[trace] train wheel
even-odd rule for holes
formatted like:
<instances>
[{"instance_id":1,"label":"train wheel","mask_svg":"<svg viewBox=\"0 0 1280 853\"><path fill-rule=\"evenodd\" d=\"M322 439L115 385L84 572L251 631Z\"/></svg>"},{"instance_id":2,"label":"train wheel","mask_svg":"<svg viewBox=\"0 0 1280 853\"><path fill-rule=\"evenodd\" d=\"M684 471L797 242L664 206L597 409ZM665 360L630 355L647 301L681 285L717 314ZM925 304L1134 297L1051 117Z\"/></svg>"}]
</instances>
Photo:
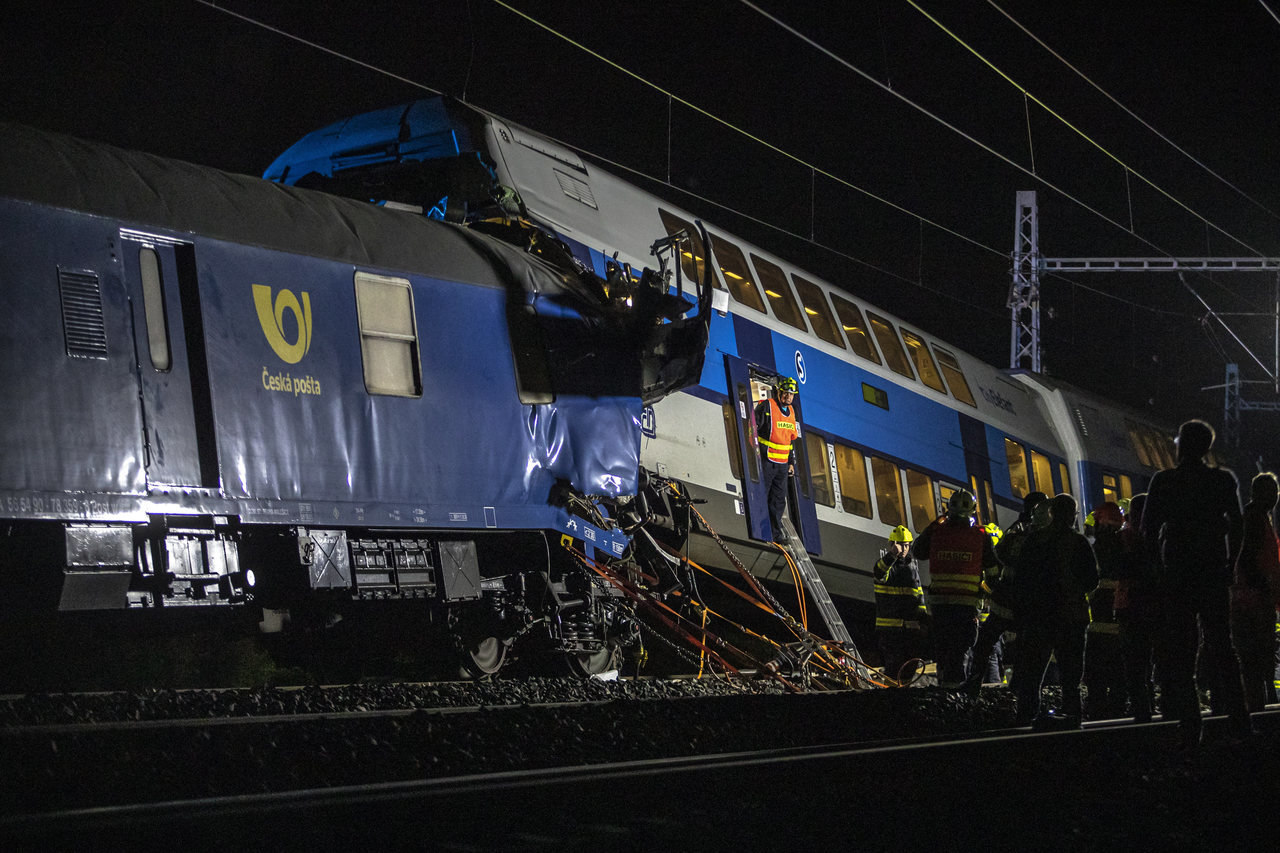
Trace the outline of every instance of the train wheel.
<instances>
[{"instance_id":1,"label":"train wheel","mask_svg":"<svg viewBox=\"0 0 1280 853\"><path fill-rule=\"evenodd\" d=\"M463 644L460 674L465 678L480 680L489 678L501 669L506 660L507 646L494 636L485 636Z\"/></svg>"},{"instance_id":2,"label":"train wheel","mask_svg":"<svg viewBox=\"0 0 1280 853\"><path fill-rule=\"evenodd\" d=\"M597 652L591 653L570 653L566 655L566 660L572 673L581 677L589 677L603 673L614 668L615 655L616 649L612 643Z\"/></svg>"}]
</instances>

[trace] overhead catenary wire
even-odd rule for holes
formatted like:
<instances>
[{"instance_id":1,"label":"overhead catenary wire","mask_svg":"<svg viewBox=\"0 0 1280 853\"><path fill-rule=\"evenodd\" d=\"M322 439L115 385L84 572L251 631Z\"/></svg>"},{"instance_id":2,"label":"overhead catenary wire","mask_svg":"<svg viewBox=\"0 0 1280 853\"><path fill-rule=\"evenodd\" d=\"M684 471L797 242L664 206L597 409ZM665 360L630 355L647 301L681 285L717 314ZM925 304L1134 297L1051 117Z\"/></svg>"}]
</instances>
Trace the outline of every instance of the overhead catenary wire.
<instances>
[{"instance_id":1,"label":"overhead catenary wire","mask_svg":"<svg viewBox=\"0 0 1280 853\"><path fill-rule=\"evenodd\" d=\"M800 241L871 270L993 317L1004 317L1006 313L975 304L971 297L930 286L921 278L913 279L865 260L814 238L786 228L672 183L669 174L666 180L563 140L548 136L553 141L605 164L645 179L772 231ZM691 109L810 169L813 177L820 175L917 220L921 227L927 225L995 255L1005 257L1007 253L945 226L839 177L753 135L722 118L686 101L499 0L494 0L497 4L578 48ZM229 9L210 0L194 0L199 4L306 46L435 95L444 95L443 91L395 73L379 66L289 32L283 28ZM1147 310L1157 310L1109 292L1087 286L1061 276L1055 276L1077 287L1118 302Z\"/></svg>"},{"instance_id":2,"label":"overhead catenary wire","mask_svg":"<svg viewBox=\"0 0 1280 853\"><path fill-rule=\"evenodd\" d=\"M1065 198L1102 221L1135 238L1163 255L1174 257L1174 253L1129 228L1112 217L1048 179L961 129L932 111L884 83L771 13L764 10L751 0L738 1L853 73L979 148ZM1200 221L1210 224L1222 234L1259 256L1266 254L1230 234L1142 175L1058 114L1050 107L1011 78L918 5L914 0L904 0L994 71L1048 113L1056 118L1122 167L1128 169L1159 193Z\"/></svg>"},{"instance_id":3,"label":"overhead catenary wire","mask_svg":"<svg viewBox=\"0 0 1280 853\"><path fill-rule=\"evenodd\" d=\"M1115 105L1171 147L1243 198L1273 217L1280 218L1280 214L1265 205L1224 177L1175 142L1127 106L1060 54L1003 8L994 0L987 0L988 4L1041 47ZM1264 8L1275 17L1274 13L1260 0Z\"/></svg>"}]
</instances>

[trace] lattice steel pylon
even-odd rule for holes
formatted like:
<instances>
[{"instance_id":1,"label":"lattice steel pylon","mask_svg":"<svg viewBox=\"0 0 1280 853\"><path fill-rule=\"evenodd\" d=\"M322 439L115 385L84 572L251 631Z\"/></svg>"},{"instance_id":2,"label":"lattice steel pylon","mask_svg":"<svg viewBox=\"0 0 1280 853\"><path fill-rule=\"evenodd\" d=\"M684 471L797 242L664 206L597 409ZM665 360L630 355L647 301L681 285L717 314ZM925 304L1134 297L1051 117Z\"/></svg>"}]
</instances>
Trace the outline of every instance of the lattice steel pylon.
<instances>
[{"instance_id":1,"label":"lattice steel pylon","mask_svg":"<svg viewBox=\"0 0 1280 853\"><path fill-rule=\"evenodd\" d=\"M1011 336L1010 369L1028 368L1035 373L1042 372L1040 337L1040 280L1041 262L1038 239L1038 217L1035 191L1017 191L1014 243L1012 257L1012 278L1007 305L1011 310Z\"/></svg>"},{"instance_id":2,"label":"lattice steel pylon","mask_svg":"<svg viewBox=\"0 0 1280 853\"><path fill-rule=\"evenodd\" d=\"M1040 279L1043 272L1176 272L1187 291L1205 308L1204 320L1217 323L1267 376L1267 382L1251 383L1241 379L1238 363L1227 364L1223 423L1224 441L1238 447L1241 411L1280 413L1280 401L1250 401L1243 398L1242 386L1246 384L1267 384L1280 396L1280 257L1239 257L1043 258L1039 248L1036 191L1017 191L1016 196L1015 235L1008 306L1011 310L1011 347L1010 368L1042 372L1040 337ZM1267 312L1225 314L1213 309L1183 276L1184 272L1215 273L1240 272L1273 272L1276 276L1272 310ZM1239 317L1269 317L1273 325L1271 365L1264 362L1226 320ZM1200 390L1217 389L1216 384Z\"/></svg>"}]
</instances>

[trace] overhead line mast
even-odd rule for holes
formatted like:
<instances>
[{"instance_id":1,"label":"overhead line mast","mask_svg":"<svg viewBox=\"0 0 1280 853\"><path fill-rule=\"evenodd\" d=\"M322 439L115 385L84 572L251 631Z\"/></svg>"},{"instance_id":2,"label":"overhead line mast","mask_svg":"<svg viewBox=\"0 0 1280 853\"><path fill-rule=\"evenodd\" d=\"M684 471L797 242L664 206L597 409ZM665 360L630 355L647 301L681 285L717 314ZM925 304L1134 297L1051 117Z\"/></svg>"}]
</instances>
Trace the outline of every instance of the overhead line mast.
<instances>
[{"instance_id":1,"label":"overhead line mast","mask_svg":"<svg viewBox=\"0 0 1280 853\"><path fill-rule=\"evenodd\" d=\"M1177 272L1183 284L1206 309L1206 317L1216 320L1267 375L1274 392L1280 394L1280 258L1248 257L1043 258L1039 249L1036 191L1017 191L1016 197L1014 247L1012 255L1011 284L1007 305L1011 311L1010 368L1042 373L1040 330L1040 279L1043 272ZM1214 310L1191 286L1182 274L1186 271L1207 272L1276 272L1276 283L1271 312L1229 316L1269 316L1274 326L1272 364L1269 368L1240 337L1224 319L1227 315ZM1241 391L1242 382L1238 363L1227 363L1225 384L1204 389L1224 388L1224 440L1232 446L1238 446L1240 413L1244 411L1280 412L1280 401L1245 401Z\"/></svg>"}]
</instances>

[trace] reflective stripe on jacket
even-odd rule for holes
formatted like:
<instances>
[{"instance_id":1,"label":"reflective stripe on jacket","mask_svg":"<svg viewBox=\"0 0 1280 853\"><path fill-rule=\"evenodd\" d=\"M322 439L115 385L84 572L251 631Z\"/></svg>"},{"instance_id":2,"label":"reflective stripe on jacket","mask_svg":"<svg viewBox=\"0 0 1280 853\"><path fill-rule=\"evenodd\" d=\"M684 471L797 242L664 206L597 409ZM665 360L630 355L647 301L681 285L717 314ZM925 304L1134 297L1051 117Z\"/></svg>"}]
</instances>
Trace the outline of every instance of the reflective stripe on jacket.
<instances>
[{"instance_id":1,"label":"reflective stripe on jacket","mask_svg":"<svg viewBox=\"0 0 1280 853\"><path fill-rule=\"evenodd\" d=\"M930 589L930 601L932 605L949 604L977 607L980 593L984 544L991 540L982 528L954 523L943 523L934 527L931 536L929 552L931 584Z\"/></svg>"},{"instance_id":2,"label":"reflective stripe on jacket","mask_svg":"<svg viewBox=\"0 0 1280 853\"><path fill-rule=\"evenodd\" d=\"M767 460L777 463L787 463L791 453L791 446L798 434L797 426L794 415L794 406L790 406L791 413L784 415L778 403L772 397L769 402L771 432L768 437L758 436L759 444L765 448Z\"/></svg>"},{"instance_id":3,"label":"reflective stripe on jacket","mask_svg":"<svg viewBox=\"0 0 1280 853\"><path fill-rule=\"evenodd\" d=\"M874 589L876 605L876 628L899 628L918 629L920 625L919 619L926 611L923 595L923 591L915 561L910 557L887 564L883 556L876 564L874 575Z\"/></svg>"}]
</instances>

